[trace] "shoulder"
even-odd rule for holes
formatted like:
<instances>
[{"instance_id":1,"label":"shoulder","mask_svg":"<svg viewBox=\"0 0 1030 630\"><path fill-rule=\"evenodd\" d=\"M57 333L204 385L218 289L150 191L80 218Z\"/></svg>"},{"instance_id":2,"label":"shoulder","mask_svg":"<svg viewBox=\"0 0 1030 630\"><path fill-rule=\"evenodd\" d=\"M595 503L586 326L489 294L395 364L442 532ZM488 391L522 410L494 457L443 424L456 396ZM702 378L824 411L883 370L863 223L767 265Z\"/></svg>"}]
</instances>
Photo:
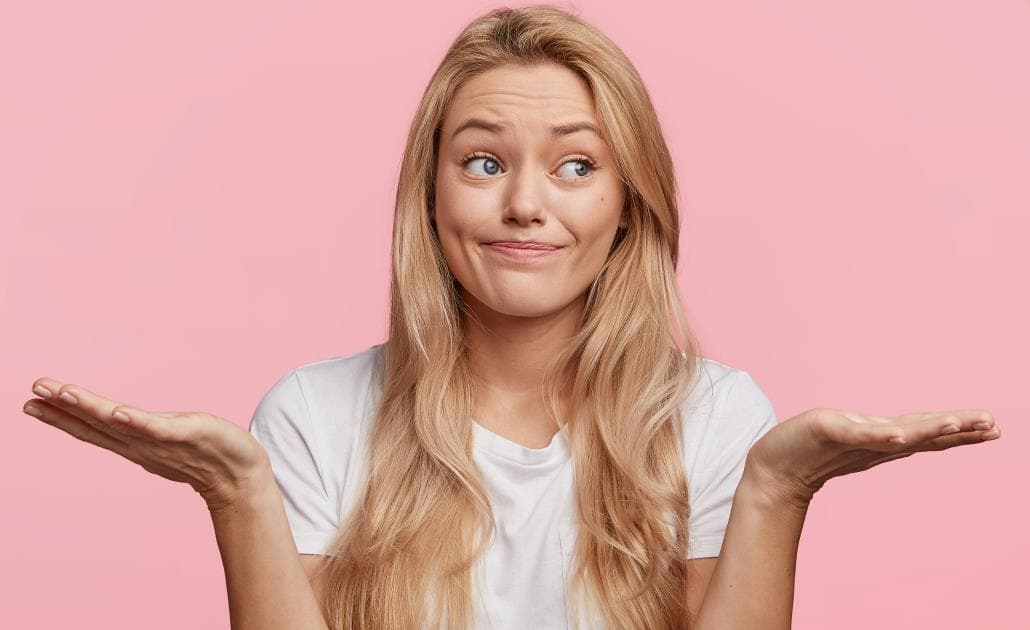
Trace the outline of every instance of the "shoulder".
<instances>
[{"instance_id":1,"label":"shoulder","mask_svg":"<svg viewBox=\"0 0 1030 630\"><path fill-rule=\"evenodd\" d=\"M380 366L383 344L377 344L356 352L309 362L295 368L289 373L295 375L304 396L310 401L331 403L353 401L356 394L364 395L372 384Z\"/></svg>"},{"instance_id":2,"label":"shoulder","mask_svg":"<svg viewBox=\"0 0 1030 630\"><path fill-rule=\"evenodd\" d=\"M764 393L749 372L709 357L698 357L695 362L695 367L683 410L690 412L692 418L724 410L727 405L755 403L760 398L764 398Z\"/></svg>"},{"instance_id":3,"label":"shoulder","mask_svg":"<svg viewBox=\"0 0 1030 630\"><path fill-rule=\"evenodd\" d=\"M373 346L350 354L309 362L294 368L279 377L261 399L251 419L249 431L267 452L273 473L283 496L287 519L299 553L324 554L337 533L341 511L350 510L360 493L364 471L364 449L367 439L372 396L379 346Z\"/></svg>"},{"instance_id":4,"label":"shoulder","mask_svg":"<svg viewBox=\"0 0 1030 630\"><path fill-rule=\"evenodd\" d=\"M699 357L696 363L696 367L686 399L681 408L684 423L683 444L688 465L693 469L716 466L721 459L731 452L744 452L777 422L776 412L770 399L749 372L708 357Z\"/></svg>"},{"instance_id":5,"label":"shoulder","mask_svg":"<svg viewBox=\"0 0 1030 630\"><path fill-rule=\"evenodd\" d=\"M299 426L320 427L339 425L341 419L354 419L362 417L376 390L374 383L380 355L381 343L356 352L305 363L282 374L263 394L251 424L257 424L260 431L264 425L279 424L286 422Z\"/></svg>"}]
</instances>

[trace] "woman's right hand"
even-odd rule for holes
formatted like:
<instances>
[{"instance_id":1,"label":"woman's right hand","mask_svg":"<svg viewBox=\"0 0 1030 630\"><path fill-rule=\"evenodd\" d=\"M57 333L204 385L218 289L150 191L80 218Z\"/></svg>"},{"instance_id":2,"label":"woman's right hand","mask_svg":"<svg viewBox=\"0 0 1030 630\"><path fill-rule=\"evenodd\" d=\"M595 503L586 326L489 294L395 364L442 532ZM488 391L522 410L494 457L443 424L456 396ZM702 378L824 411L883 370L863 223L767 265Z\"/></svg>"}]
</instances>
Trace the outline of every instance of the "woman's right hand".
<instances>
[{"instance_id":1,"label":"woman's right hand","mask_svg":"<svg viewBox=\"0 0 1030 630\"><path fill-rule=\"evenodd\" d=\"M40 378L33 383L33 392L41 397L27 402L22 409L27 413L34 409L40 412L39 419L80 439L114 452L138 464L147 471L171 480L187 483L204 498L211 510L222 509L238 501L243 493L257 491L260 484L269 482L269 462L266 451L248 431L225 419L203 412L153 412L122 404L89 391L77 385L65 384L50 378ZM116 419L117 411L128 417L128 422Z\"/></svg>"}]
</instances>

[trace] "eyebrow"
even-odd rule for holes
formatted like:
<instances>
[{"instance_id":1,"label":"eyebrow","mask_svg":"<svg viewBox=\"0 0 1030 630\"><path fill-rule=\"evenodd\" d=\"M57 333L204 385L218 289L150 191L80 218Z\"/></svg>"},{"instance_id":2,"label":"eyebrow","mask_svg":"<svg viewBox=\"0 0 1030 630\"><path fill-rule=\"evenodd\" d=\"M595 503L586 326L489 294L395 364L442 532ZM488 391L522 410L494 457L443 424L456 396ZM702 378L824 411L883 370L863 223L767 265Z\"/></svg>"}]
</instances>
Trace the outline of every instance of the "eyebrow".
<instances>
[{"instance_id":1,"label":"eyebrow","mask_svg":"<svg viewBox=\"0 0 1030 630\"><path fill-rule=\"evenodd\" d=\"M575 122L551 127L551 136L556 138L581 131L590 131L600 138L601 136L600 132L596 126L588 122ZM498 133L504 130L505 126L501 124L487 121L476 118L470 118L457 127L451 136L452 140L461 132L467 129L481 129L493 133Z\"/></svg>"}]
</instances>

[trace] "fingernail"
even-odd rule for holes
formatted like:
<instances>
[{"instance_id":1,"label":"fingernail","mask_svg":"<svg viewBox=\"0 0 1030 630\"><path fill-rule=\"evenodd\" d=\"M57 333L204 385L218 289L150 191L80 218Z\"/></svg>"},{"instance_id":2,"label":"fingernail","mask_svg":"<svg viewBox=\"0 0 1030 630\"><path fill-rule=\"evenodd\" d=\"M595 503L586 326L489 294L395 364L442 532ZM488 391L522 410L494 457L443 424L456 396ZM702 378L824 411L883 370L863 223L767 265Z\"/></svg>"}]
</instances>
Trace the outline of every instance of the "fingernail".
<instances>
[{"instance_id":1,"label":"fingernail","mask_svg":"<svg viewBox=\"0 0 1030 630\"><path fill-rule=\"evenodd\" d=\"M112 414L115 419L126 423L130 420L127 415L120 411L116 411Z\"/></svg>"},{"instance_id":2,"label":"fingernail","mask_svg":"<svg viewBox=\"0 0 1030 630\"><path fill-rule=\"evenodd\" d=\"M52 397L52 393L47 389L39 385L38 385L33 388L33 392L43 398L49 399Z\"/></svg>"},{"instance_id":3,"label":"fingernail","mask_svg":"<svg viewBox=\"0 0 1030 630\"><path fill-rule=\"evenodd\" d=\"M994 429L983 434L982 437L983 441L996 439L1001 436L998 430Z\"/></svg>"},{"instance_id":4,"label":"fingernail","mask_svg":"<svg viewBox=\"0 0 1030 630\"><path fill-rule=\"evenodd\" d=\"M991 428L991 424L986 421L981 421L973 424L973 428L980 430L985 430Z\"/></svg>"},{"instance_id":5,"label":"fingernail","mask_svg":"<svg viewBox=\"0 0 1030 630\"><path fill-rule=\"evenodd\" d=\"M40 409L33 405L28 405L24 408L24 412L35 417L41 417L42 413Z\"/></svg>"},{"instance_id":6,"label":"fingernail","mask_svg":"<svg viewBox=\"0 0 1030 630\"><path fill-rule=\"evenodd\" d=\"M59 397L63 401L69 404L78 404L78 399L74 396L67 392L62 392Z\"/></svg>"},{"instance_id":7,"label":"fingernail","mask_svg":"<svg viewBox=\"0 0 1030 630\"><path fill-rule=\"evenodd\" d=\"M946 435L955 433L960 430L958 426L954 425L948 425L940 430L940 435Z\"/></svg>"}]
</instances>

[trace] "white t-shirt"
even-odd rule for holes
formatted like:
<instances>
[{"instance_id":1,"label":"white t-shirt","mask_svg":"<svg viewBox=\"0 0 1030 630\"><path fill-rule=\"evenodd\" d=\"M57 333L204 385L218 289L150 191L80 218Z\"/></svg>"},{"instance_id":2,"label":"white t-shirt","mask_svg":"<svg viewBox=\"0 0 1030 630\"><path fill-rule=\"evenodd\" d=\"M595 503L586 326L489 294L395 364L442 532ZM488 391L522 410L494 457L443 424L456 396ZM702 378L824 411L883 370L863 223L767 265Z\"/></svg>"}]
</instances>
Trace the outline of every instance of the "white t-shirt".
<instances>
[{"instance_id":1,"label":"white t-shirt","mask_svg":"<svg viewBox=\"0 0 1030 630\"><path fill-rule=\"evenodd\" d=\"M353 354L309 363L284 374L261 399L248 428L268 452L298 553L324 554L349 511L354 507L365 482L369 441L380 389L373 379L373 363L381 358L381 344ZM576 531L572 462L564 431L557 433L546 448L532 449L509 440L475 423L473 457L483 475L496 520L496 536L472 579L477 588L476 629L572 628L566 588ZM719 556L733 498L749 447L778 422L770 400L747 372L702 357L689 395L684 402L683 457L692 512L688 522L690 558ZM596 621L580 615L580 627L600 627Z\"/></svg>"}]
</instances>

